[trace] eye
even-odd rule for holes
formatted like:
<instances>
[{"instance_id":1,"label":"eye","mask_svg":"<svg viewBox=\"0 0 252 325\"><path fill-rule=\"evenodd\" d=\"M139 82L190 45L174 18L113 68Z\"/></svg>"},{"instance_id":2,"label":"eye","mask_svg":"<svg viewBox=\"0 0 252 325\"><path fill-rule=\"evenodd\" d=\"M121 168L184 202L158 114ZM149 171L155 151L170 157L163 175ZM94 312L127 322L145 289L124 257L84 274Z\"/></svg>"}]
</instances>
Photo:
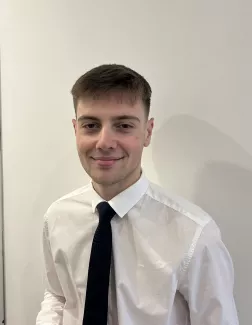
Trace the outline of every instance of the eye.
<instances>
[{"instance_id":1,"label":"eye","mask_svg":"<svg viewBox=\"0 0 252 325\"><path fill-rule=\"evenodd\" d=\"M87 124L83 124L82 127L83 128L90 130L93 130L98 128L100 126L96 123L89 123Z\"/></svg>"},{"instance_id":2,"label":"eye","mask_svg":"<svg viewBox=\"0 0 252 325\"><path fill-rule=\"evenodd\" d=\"M125 123L123 123L117 126L121 129L127 129L125 130L133 128L133 126L129 124Z\"/></svg>"}]
</instances>

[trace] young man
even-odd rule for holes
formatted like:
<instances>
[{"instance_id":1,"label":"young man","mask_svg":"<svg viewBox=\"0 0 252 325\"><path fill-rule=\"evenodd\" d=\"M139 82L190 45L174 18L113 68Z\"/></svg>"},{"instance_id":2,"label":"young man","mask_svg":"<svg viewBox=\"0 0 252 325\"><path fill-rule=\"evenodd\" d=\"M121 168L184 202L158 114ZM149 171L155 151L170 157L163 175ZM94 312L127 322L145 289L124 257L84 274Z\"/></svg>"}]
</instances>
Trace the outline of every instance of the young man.
<instances>
[{"instance_id":1,"label":"young man","mask_svg":"<svg viewBox=\"0 0 252 325\"><path fill-rule=\"evenodd\" d=\"M37 325L219 325L238 325L238 320L233 295L233 268L230 256L222 241L218 227L209 215L196 206L169 194L156 185L148 181L141 169L142 149L150 144L154 122L149 116L151 97L151 89L147 81L135 71L120 65L102 65L89 71L77 80L72 90L76 117L73 121L79 157L83 167L91 179L90 184L67 195L52 204L45 216L43 238L47 285L41 310L37 318Z\"/></svg>"}]
</instances>

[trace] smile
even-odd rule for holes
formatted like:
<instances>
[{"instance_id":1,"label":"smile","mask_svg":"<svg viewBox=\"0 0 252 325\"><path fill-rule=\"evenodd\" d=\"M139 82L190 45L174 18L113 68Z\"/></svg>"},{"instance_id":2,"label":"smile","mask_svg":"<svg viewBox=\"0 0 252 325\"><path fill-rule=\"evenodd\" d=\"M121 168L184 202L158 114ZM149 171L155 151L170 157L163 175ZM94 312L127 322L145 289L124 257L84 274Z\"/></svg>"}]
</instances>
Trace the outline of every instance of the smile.
<instances>
[{"instance_id":1,"label":"smile","mask_svg":"<svg viewBox=\"0 0 252 325\"><path fill-rule=\"evenodd\" d=\"M121 156L121 158L107 157L103 157L93 158L92 156L92 159L97 160L104 161L119 160L123 158Z\"/></svg>"},{"instance_id":2,"label":"smile","mask_svg":"<svg viewBox=\"0 0 252 325\"><path fill-rule=\"evenodd\" d=\"M118 161L123 159L123 157L121 158L102 157L98 157L100 158L92 158L98 166L104 167L108 167L112 166Z\"/></svg>"}]
</instances>

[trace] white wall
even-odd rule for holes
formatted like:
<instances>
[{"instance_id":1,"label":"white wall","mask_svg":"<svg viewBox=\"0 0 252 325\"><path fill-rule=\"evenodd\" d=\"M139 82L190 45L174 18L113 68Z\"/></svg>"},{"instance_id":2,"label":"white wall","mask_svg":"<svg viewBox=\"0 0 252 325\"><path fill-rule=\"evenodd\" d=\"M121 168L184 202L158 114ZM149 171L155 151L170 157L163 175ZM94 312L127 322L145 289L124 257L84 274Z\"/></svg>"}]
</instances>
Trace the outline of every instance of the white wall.
<instances>
[{"instance_id":1,"label":"white wall","mask_svg":"<svg viewBox=\"0 0 252 325\"><path fill-rule=\"evenodd\" d=\"M3 257L4 252L3 243L3 237L2 239L3 231L3 204L2 200L3 196L2 189L3 182L2 171L2 130L0 129L0 322L1 324L3 320L4 322L4 277L3 270L4 272ZM1 129L1 80L0 78L0 127ZM0 76L1 74L1 69L0 71Z\"/></svg>"},{"instance_id":2,"label":"white wall","mask_svg":"<svg viewBox=\"0 0 252 325\"><path fill-rule=\"evenodd\" d=\"M42 217L49 204L58 197L87 182L87 177L81 169L75 150L74 136L71 124L73 113L72 103L69 92L73 83L83 72L97 64L114 62L126 64L144 74L154 88L152 112L156 119L156 129L151 147L144 154L144 169L151 179L166 187L171 187L180 194L192 200L211 213L221 227L224 239L234 259L236 275L235 293L241 324L251 325L252 256L250 251L252 176L252 131L251 127L252 83L252 37L252 2L244 0L172 0L85 1L77 0L39 0L35 1L1 0L2 35L1 39L3 142L5 224L7 325L33 325L35 321L43 291L42 277L41 236Z\"/></svg>"}]
</instances>

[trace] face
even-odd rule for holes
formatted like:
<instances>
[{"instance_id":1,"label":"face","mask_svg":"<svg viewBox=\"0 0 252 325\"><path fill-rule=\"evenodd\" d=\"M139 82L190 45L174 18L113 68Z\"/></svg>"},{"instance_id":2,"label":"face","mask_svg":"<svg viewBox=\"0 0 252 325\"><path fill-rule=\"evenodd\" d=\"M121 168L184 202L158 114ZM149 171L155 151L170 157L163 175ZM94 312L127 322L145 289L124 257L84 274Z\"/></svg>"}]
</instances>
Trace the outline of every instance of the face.
<instances>
[{"instance_id":1,"label":"face","mask_svg":"<svg viewBox=\"0 0 252 325\"><path fill-rule=\"evenodd\" d=\"M132 184L140 177L141 169L141 160L143 148L150 144L153 126L153 119L147 120L144 106L141 100L136 101L135 104L119 101L115 99L103 99L95 100L91 99L79 100L77 107L76 118L73 122L76 136L76 140L79 157L82 165L88 175L92 178L93 182L102 186L110 186L114 184L119 184L122 189L126 188Z\"/></svg>"}]
</instances>

